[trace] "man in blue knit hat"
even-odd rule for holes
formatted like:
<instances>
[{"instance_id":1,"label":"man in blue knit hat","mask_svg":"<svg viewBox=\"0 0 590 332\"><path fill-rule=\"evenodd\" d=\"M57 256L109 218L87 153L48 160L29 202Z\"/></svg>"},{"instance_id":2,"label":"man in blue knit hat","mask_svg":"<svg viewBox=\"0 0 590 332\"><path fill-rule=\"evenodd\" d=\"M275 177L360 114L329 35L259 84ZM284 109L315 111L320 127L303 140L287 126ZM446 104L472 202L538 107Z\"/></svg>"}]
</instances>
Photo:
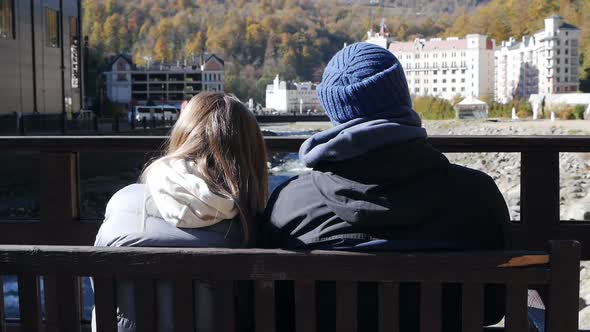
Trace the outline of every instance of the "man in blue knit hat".
<instances>
[{"instance_id":1,"label":"man in blue knit hat","mask_svg":"<svg viewBox=\"0 0 590 332\"><path fill-rule=\"evenodd\" d=\"M427 143L427 134L418 115L413 109L410 95L402 66L396 57L386 49L367 43L355 43L339 51L327 65L317 92L321 103L335 127L311 136L300 148L300 160L312 171L291 179L276 189L269 201L266 213L268 246L292 249L393 250L490 250L505 248L503 227L509 223L508 208L493 179L481 172L449 163L446 157ZM460 299L457 289L445 291L443 318L444 331L461 331ZM417 326L418 294L416 288L408 287L400 290L404 303L400 317L403 331L411 331ZM502 293L489 287L486 291L486 323L493 323L503 317ZM376 330L376 307L372 310L375 300L359 292L360 300L367 302L359 319L359 327L367 331ZM329 320L319 312L320 331L330 330ZM321 307L332 308L327 299Z\"/></svg>"}]
</instances>

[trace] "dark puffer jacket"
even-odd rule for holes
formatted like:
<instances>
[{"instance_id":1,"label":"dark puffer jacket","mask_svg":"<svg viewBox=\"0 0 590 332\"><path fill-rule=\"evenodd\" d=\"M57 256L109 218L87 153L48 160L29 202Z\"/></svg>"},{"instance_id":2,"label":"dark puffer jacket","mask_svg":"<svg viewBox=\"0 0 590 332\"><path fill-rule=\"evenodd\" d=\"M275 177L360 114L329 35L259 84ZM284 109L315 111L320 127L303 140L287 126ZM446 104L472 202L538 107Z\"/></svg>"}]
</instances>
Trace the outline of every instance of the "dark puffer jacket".
<instances>
[{"instance_id":1,"label":"dark puffer jacket","mask_svg":"<svg viewBox=\"0 0 590 332\"><path fill-rule=\"evenodd\" d=\"M419 138L406 143L381 146L353 158L339 161L319 161L310 173L293 178L278 188L271 197L266 212L266 245L275 248L300 249L332 249L397 251L420 250L486 250L503 249L506 245L504 227L509 223L509 214L504 200L492 178L481 172L449 163L445 156L430 146L425 139ZM460 330L460 287L449 286L444 288L444 331ZM407 284L402 291L402 331L417 329L418 287ZM359 293L360 308L359 329L372 332L376 319L376 289L366 284L367 289ZM503 315L503 292L497 288L486 287L486 323L496 323ZM328 295L330 286L323 286L319 301L325 301L324 313L318 313L322 332L333 318L334 304ZM288 323L289 317L278 317ZM286 323L281 330L289 330Z\"/></svg>"}]
</instances>

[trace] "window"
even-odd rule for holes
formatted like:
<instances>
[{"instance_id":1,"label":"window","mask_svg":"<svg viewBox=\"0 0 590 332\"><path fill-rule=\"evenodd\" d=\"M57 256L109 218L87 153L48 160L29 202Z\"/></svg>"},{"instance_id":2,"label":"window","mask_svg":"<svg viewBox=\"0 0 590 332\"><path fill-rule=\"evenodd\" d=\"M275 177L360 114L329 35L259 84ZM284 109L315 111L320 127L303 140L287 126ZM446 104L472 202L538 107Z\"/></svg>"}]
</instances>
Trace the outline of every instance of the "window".
<instances>
[{"instance_id":1,"label":"window","mask_svg":"<svg viewBox=\"0 0 590 332\"><path fill-rule=\"evenodd\" d=\"M435 75L439 74L438 73L438 71L436 70L432 73Z\"/></svg>"},{"instance_id":2,"label":"window","mask_svg":"<svg viewBox=\"0 0 590 332\"><path fill-rule=\"evenodd\" d=\"M433 83L437 83L437 79L435 79L434 78Z\"/></svg>"},{"instance_id":3,"label":"window","mask_svg":"<svg viewBox=\"0 0 590 332\"><path fill-rule=\"evenodd\" d=\"M432 91L437 92L437 88L436 87L432 89L434 90Z\"/></svg>"},{"instance_id":4,"label":"window","mask_svg":"<svg viewBox=\"0 0 590 332\"><path fill-rule=\"evenodd\" d=\"M59 12L53 9L46 8L46 47L59 48L61 40L60 41L59 16Z\"/></svg>"},{"instance_id":5,"label":"window","mask_svg":"<svg viewBox=\"0 0 590 332\"><path fill-rule=\"evenodd\" d=\"M453 83L457 82L456 81L456 79L454 78L450 81Z\"/></svg>"},{"instance_id":6,"label":"window","mask_svg":"<svg viewBox=\"0 0 590 332\"><path fill-rule=\"evenodd\" d=\"M442 83L446 83L446 79L444 79L443 78Z\"/></svg>"},{"instance_id":7,"label":"window","mask_svg":"<svg viewBox=\"0 0 590 332\"><path fill-rule=\"evenodd\" d=\"M14 0L0 0L0 39L16 39L15 33L14 20Z\"/></svg>"}]
</instances>

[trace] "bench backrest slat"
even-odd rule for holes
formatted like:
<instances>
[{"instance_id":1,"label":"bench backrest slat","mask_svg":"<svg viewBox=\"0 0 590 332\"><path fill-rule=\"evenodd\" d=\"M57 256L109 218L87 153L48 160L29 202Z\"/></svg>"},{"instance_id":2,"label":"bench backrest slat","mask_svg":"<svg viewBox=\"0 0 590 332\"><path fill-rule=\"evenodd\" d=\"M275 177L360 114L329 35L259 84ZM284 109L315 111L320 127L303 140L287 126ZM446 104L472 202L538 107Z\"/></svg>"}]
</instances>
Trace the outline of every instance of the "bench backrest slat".
<instances>
[{"instance_id":1,"label":"bench backrest slat","mask_svg":"<svg viewBox=\"0 0 590 332\"><path fill-rule=\"evenodd\" d=\"M295 311L296 325L296 332L316 332L316 302L315 281L311 280L295 280L294 285Z\"/></svg>"},{"instance_id":2,"label":"bench backrest slat","mask_svg":"<svg viewBox=\"0 0 590 332\"><path fill-rule=\"evenodd\" d=\"M483 305L484 301L484 286L479 283L466 283L462 285L462 321L463 331L468 331L479 332L483 331L484 313L484 309Z\"/></svg>"},{"instance_id":3,"label":"bench backrest slat","mask_svg":"<svg viewBox=\"0 0 590 332\"><path fill-rule=\"evenodd\" d=\"M399 326L399 284L394 282L380 282L378 286L379 320L379 332L399 332L400 327Z\"/></svg>"},{"instance_id":4,"label":"bench backrest slat","mask_svg":"<svg viewBox=\"0 0 590 332\"><path fill-rule=\"evenodd\" d=\"M157 318L156 303L156 286L153 279L144 278L134 279L134 292L136 317L141 318L137 320L137 331L153 332L157 331L157 323L156 316Z\"/></svg>"},{"instance_id":5,"label":"bench backrest slat","mask_svg":"<svg viewBox=\"0 0 590 332\"><path fill-rule=\"evenodd\" d=\"M116 326L117 322L116 313L116 291L114 278L110 277L99 277L93 279L96 322L99 327L100 325L103 332L116 332L117 330Z\"/></svg>"},{"instance_id":6,"label":"bench backrest slat","mask_svg":"<svg viewBox=\"0 0 590 332\"><path fill-rule=\"evenodd\" d=\"M257 332L272 332L276 330L275 309L275 285L273 280L256 280L254 283L255 294L254 292L255 304L255 326Z\"/></svg>"},{"instance_id":7,"label":"bench backrest slat","mask_svg":"<svg viewBox=\"0 0 590 332\"><path fill-rule=\"evenodd\" d=\"M80 304L81 292L81 282L79 277L67 274L52 274L43 276L43 280L45 303L45 332L81 332L80 324L81 316Z\"/></svg>"},{"instance_id":8,"label":"bench backrest slat","mask_svg":"<svg viewBox=\"0 0 590 332\"><path fill-rule=\"evenodd\" d=\"M5 316L4 295L4 280L1 274L0 276L0 332L6 332Z\"/></svg>"},{"instance_id":9,"label":"bench backrest slat","mask_svg":"<svg viewBox=\"0 0 590 332\"><path fill-rule=\"evenodd\" d=\"M527 303L527 297L528 293L527 284L520 282L507 284L506 291L506 313L505 322L506 332L528 331Z\"/></svg>"},{"instance_id":10,"label":"bench backrest slat","mask_svg":"<svg viewBox=\"0 0 590 332\"><path fill-rule=\"evenodd\" d=\"M190 278L184 277L180 277L172 280L173 296L173 307L172 309L174 313L174 331L183 332L195 332L195 303L194 292L195 286L193 280Z\"/></svg>"},{"instance_id":11,"label":"bench backrest slat","mask_svg":"<svg viewBox=\"0 0 590 332\"><path fill-rule=\"evenodd\" d=\"M351 332L357 331L357 285L355 282L345 281L336 282L336 331Z\"/></svg>"},{"instance_id":12,"label":"bench backrest slat","mask_svg":"<svg viewBox=\"0 0 590 332\"><path fill-rule=\"evenodd\" d=\"M440 283L428 282L424 282L420 284L420 332L441 331L442 321L441 323L442 303L442 287Z\"/></svg>"},{"instance_id":13,"label":"bench backrest slat","mask_svg":"<svg viewBox=\"0 0 590 332\"><path fill-rule=\"evenodd\" d=\"M28 273L23 273L18 275L19 306L21 325L21 330L24 331L33 332L40 331L40 327L41 319L40 314L41 310L40 295L39 276Z\"/></svg>"},{"instance_id":14,"label":"bench backrest slat","mask_svg":"<svg viewBox=\"0 0 590 332\"><path fill-rule=\"evenodd\" d=\"M548 302L546 317L546 326L548 331L576 331L578 328L578 317L579 303L576 301L572 301L572 297L579 297L579 273L580 269L579 260L579 245L575 242L557 242L558 244L553 246L550 255L550 271L551 281L548 288ZM576 277L575 283L571 278L574 274Z\"/></svg>"},{"instance_id":15,"label":"bench backrest slat","mask_svg":"<svg viewBox=\"0 0 590 332\"><path fill-rule=\"evenodd\" d=\"M234 287L234 281L226 281L224 280L215 282L214 287L215 287L214 308L215 322L216 330L222 332L234 332L236 325L235 310Z\"/></svg>"}]
</instances>

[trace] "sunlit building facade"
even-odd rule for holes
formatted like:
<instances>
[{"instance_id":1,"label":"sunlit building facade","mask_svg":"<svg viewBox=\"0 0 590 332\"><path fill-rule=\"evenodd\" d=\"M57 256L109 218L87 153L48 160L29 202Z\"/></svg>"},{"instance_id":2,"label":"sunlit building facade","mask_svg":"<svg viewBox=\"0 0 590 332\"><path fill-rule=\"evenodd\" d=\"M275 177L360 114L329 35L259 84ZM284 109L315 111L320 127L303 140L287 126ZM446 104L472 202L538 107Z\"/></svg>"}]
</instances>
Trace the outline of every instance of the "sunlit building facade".
<instances>
[{"instance_id":1,"label":"sunlit building facade","mask_svg":"<svg viewBox=\"0 0 590 332\"><path fill-rule=\"evenodd\" d=\"M402 64L406 75L411 94L417 96L434 96L450 100L456 97L492 98L494 90L494 41L483 35L471 34L462 39L456 37L424 39L416 39L411 42L391 42L388 48L399 60Z\"/></svg>"},{"instance_id":2,"label":"sunlit building facade","mask_svg":"<svg viewBox=\"0 0 590 332\"><path fill-rule=\"evenodd\" d=\"M266 99L265 106L267 110L274 111L281 113L290 112L306 112L321 109L320 103L316 91L316 85L311 82L292 83L280 80L279 75L277 75L273 81L273 84L269 84L266 89Z\"/></svg>"},{"instance_id":3,"label":"sunlit building facade","mask_svg":"<svg viewBox=\"0 0 590 332\"><path fill-rule=\"evenodd\" d=\"M580 32L578 28L567 23L560 16L554 15L545 20L545 29L531 36L525 36L519 41L512 38L507 41L503 41L495 53L495 96L497 101L506 103L514 98L521 98L528 99L531 94L555 94L576 92L579 88L579 69L580 57L579 52Z\"/></svg>"}]
</instances>

